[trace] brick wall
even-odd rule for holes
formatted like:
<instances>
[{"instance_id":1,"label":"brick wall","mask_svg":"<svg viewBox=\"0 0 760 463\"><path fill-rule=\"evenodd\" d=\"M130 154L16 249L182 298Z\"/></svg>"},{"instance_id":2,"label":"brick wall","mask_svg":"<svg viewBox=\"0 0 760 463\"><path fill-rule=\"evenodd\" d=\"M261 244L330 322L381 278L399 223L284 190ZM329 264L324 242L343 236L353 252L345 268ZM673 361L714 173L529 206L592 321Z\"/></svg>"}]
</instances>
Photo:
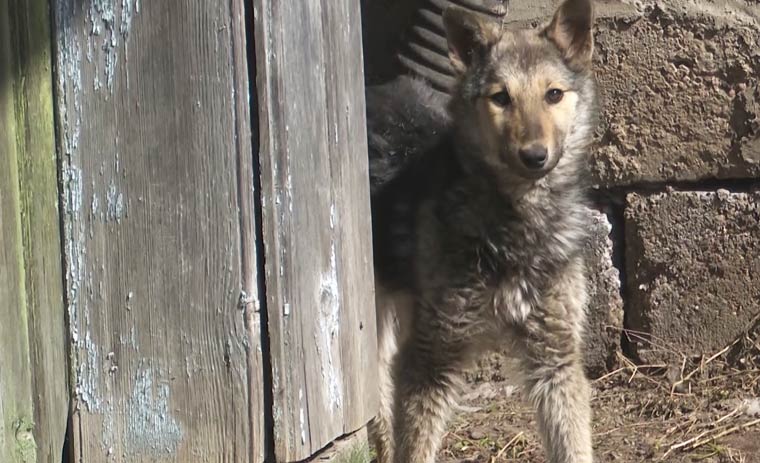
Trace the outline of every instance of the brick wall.
<instances>
[{"instance_id":1,"label":"brick wall","mask_svg":"<svg viewBox=\"0 0 760 463\"><path fill-rule=\"evenodd\" d=\"M672 0L665 2L600 2L596 39L596 62L603 99L603 120L592 165L600 199L614 224L611 238L624 304L626 329L631 330L623 346L627 354L645 363L679 360L682 355L714 353L735 339L760 312L760 192L760 126L760 1ZM607 310L602 304L591 307L592 313ZM613 6L616 14L604 14Z\"/></svg>"}]
</instances>

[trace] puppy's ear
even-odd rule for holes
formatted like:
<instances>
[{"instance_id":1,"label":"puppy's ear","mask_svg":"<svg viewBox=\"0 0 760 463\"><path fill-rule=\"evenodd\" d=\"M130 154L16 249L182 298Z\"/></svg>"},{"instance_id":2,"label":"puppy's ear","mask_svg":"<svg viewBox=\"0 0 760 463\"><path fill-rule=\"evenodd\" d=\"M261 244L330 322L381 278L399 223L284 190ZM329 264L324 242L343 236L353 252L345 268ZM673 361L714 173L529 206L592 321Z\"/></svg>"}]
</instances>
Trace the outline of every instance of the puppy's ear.
<instances>
[{"instance_id":1,"label":"puppy's ear","mask_svg":"<svg viewBox=\"0 0 760 463\"><path fill-rule=\"evenodd\" d=\"M443 20L449 47L449 57L454 70L458 73L464 72L472 63L475 56L484 56L490 46L497 42L500 36L500 29L499 25L477 14L458 7L448 7L443 14Z\"/></svg>"},{"instance_id":2,"label":"puppy's ear","mask_svg":"<svg viewBox=\"0 0 760 463\"><path fill-rule=\"evenodd\" d=\"M565 0L556 12L551 22L543 32L544 36L556 45L561 52L566 63L571 69L578 71L590 68L593 54L593 35L592 28L594 18L592 0Z\"/></svg>"}]
</instances>

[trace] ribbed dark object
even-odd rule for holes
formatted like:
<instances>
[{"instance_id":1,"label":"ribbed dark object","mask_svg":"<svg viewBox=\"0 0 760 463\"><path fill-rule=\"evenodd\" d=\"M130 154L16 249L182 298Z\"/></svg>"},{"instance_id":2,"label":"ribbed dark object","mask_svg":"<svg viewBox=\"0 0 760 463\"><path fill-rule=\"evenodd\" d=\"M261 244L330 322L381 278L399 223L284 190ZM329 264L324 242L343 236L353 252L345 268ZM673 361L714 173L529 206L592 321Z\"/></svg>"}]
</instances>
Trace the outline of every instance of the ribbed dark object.
<instances>
[{"instance_id":1,"label":"ribbed dark object","mask_svg":"<svg viewBox=\"0 0 760 463\"><path fill-rule=\"evenodd\" d=\"M509 0L420 0L410 25L405 34L398 55L398 59L403 69L412 74L427 79L436 90L448 92L454 80L454 76L448 57L448 48L442 21L442 13L448 6L456 6L497 19L502 19L507 13Z\"/></svg>"}]
</instances>

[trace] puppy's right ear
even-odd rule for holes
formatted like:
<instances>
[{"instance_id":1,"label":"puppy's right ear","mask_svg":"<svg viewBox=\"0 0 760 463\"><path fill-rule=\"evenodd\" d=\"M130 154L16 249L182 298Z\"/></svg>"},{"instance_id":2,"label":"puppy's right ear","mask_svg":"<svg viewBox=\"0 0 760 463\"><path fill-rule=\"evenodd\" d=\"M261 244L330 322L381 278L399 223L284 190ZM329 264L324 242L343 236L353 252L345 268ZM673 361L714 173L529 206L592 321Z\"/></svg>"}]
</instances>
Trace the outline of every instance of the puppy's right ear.
<instances>
[{"instance_id":1,"label":"puppy's right ear","mask_svg":"<svg viewBox=\"0 0 760 463\"><path fill-rule=\"evenodd\" d=\"M448 7L443 14L443 20L449 47L449 56L452 66L457 73L463 73L472 63L474 56L484 56L490 46L497 42L500 36L500 29L498 24L470 11L456 7Z\"/></svg>"},{"instance_id":2,"label":"puppy's right ear","mask_svg":"<svg viewBox=\"0 0 760 463\"><path fill-rule=\"evenodd\" d=\"M562 52L564 60L572 69L581 70L589 68L592 62L593 46L593 33L592 29L594 18L592 0L565 0L557 10L552 21L546 28L543 33Z\"/></svg>"}]
</instances>

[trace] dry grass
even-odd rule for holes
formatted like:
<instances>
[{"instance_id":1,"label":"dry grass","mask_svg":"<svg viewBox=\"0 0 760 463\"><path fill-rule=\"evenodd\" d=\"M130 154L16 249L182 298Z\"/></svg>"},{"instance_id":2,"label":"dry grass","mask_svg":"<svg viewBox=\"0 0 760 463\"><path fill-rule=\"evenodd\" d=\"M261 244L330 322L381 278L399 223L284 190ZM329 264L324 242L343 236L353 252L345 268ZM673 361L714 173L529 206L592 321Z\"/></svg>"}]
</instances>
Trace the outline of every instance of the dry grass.
<instances>
[{"instance_id":1,"label":"dry grass","mask_svg":"<svg viewBox=\"0 0 760 463\"><path fill-rule=\"evenodd\" d=\"M656 448L662 451L658 461L667 461L670 456L677 453L694 455L698 459L704 459L717 455L723 456L723 461L747 461L742 452L719 444L721 439L760 425L760 410L756 410L760 394L760 314L749 324L748 329L728 345L709 356L692 357L680 353L681 362L678 368L668 367L663 377L656 378L655 385L661 396L646 404L644 408L648 408L665 423L670 425L656 442ZM626 364L624 368L634 373L642 368L625 359Z\"/></svg>"},{"instance_id":2,"label":"dry grass","mask_svg":"<svg viewBox=\"0 0 760 463\"><path fill-rule=\"evenodd\" d=\"M709 355L695 357L680 353L661 340L645 339L651 349L661 349L677 360L666 364L638 365L620 354L619 368L594 381L595 446L598 461L637 462L664 462L747 463L760 462L760 316L750 324L744 333L727 346ZM443 462L519 462L544 463L543 451L536 436L532 410L520 401L505 399L498 393L489 398L475 398L467 403L471 411L457 417L446 437L439 460ZM627 332L640 343L644 337L639 333Z\"/></svg>"}]
</instances>

